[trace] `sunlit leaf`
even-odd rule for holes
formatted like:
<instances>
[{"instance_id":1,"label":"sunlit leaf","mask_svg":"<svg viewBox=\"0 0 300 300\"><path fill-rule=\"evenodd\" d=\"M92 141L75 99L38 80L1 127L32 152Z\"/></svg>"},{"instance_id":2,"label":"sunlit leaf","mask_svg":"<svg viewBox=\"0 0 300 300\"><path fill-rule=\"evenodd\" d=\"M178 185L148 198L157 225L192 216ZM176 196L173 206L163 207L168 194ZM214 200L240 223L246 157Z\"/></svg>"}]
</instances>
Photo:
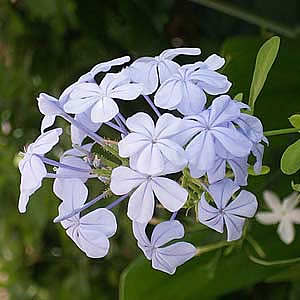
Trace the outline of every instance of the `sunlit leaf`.
<instances>
[{"instance_id":1,"label":"sunlit leaf","mask_svg":"<svg viewBox=\"0 0 300 300\"><path fill-rule=\"evenodd\" d=\"M290 175L296 173L300 168L300 140L298 140L287 148L284 153L281 159L281 168L282 172L288 175Z\"/></svg>"},{"instance_id":2,"label":"sunlit leaf","mask_svg":"<svg viewBox=\"0 0 300 300\"><path fill-rule=\"evenodd\" d=\"M267 78L269 72L276 58L279 49L280 41L280 37L274 36L266 42L263 45L260 49L257 55L255 67L252 81L250 91L249 101L249 105L253 113L255 102L261 91Z\"/></svg>"}]
</instances>

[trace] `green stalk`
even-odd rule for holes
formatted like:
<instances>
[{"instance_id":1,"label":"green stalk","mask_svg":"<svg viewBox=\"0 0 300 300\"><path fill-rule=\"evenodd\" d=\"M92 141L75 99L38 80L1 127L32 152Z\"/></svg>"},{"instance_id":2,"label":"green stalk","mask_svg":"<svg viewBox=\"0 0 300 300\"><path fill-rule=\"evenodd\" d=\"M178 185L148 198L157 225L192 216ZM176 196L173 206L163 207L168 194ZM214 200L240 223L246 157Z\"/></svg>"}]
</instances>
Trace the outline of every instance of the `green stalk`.
<instances>
[{"instance_id":1,"label":"green stalk","mask_svg":"<svg viewBox=\"0 0 300 300\"><path fill-rule=\"evenodd\" d=\"M272 136L284 134L295 133L299 133L300 129L298 128L290 128L286 129L281 129L277 130L265 131L264 134L266 136Z\"/></svg>"}]
</instances>

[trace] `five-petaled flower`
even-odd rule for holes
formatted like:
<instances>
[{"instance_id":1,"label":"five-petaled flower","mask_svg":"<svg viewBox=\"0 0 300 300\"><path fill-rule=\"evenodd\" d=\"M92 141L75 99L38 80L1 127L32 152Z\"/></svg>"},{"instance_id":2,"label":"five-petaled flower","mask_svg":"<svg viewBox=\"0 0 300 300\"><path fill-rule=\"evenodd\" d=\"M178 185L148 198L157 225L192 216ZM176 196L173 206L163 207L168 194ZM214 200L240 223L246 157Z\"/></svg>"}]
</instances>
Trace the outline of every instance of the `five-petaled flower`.
<instances>
[{"instance_id":1,"label":"five-petaled flower","mask_svg":"<svg viewBox=\"0 0 300 300\"><path fill-rule=\"evenodd\" d=\"M227 230L227 241L238 240L241 236L245 218L253 217L257 209L258 204L255 196L250 192L242 190L238 196L233 201L229 202L235 192L239 191L239 187L234 184L232 180L228 179L223 179L223 180L209 186L208 190L215 203L216 207L212 206L207 201L204 192L202 195L198 205L198 217L200 222L205 225L221 233L223 233L225 223Z\"/></svg>"},{"instance_id":2,"label":"five-petaled flower","mask_svg":"<svg viewBox=\"0 0 300 300\"><path fill-rule=\"evenodd\" d=\"M57 128L59 129L54 129L40 135L33 143L29 145L25 154L23 158L19 163L19 169L21 174L21 178L19 204L19 210L22 214L25 212L30 196L37 190L41 187L42 181L46 175L47 171L43 161L43 155L50 151L59 141L59 137L62 133L62 128Z\"/></svg>"},{"instance_id":3,"label":"five-petaled flower","mask_svg":"<svg viewBox=\"0 0 300 300\"><path fill-rule=\"evenodd\" d=\"M290 244L294 240L295 236L295 232L293 224L300 224L300 208L296 208L299 203L299 194L295 192L284 198L282 204L276 194L270 191L264 191L263 195L266 204L271 210L271 212L258 212L256 216L257 221L263 224L268 225L280 223L279 224L277 231L281 240L286 244Z\"/></svg>"},{"instance_id":4,"label":"five-petaled flower","mask_svg":"<svg viewBox=\"0 0 300 300\"><path fill-rule=\"evenodd\" d=\"M152 260L152 268L171 274L174 274L177 267L181 265L193 257L196 253L196 248L192 244L185 242L177 242L167 246L162 246L175 239L183 238L184 234L184 229L182 225L179 221L174 220L172 221L166 221L156 225L152 233L151 239L150 241L145 232L146 224L144 224L133 222L133 229L134 235L137 240L139 248L141 248L148 260Z\"/></svg>"},{"instance_id":5,"label":"five-petaled flower","mask_svg":"<svg viewBox=\"0 0 300 300\"><path fill-rule=\"evenodd\" d=\"M130 197L128 205L128 216L131 220L143 223L149 222L153 215L155 202L154 195L156 196L159 201L165 208L171 212L177 211L183 206L187 199L188 194L187 191L176 182L168 178L157 175L153 176L147 175L126 167L121 166L116 168L112 171L110 188L115 195L124 195L133 190L134 191Z\"/></svg>"},{"instance_id":6,"label":"five-petaled flower","mask_svg":"<svg viewBox=\"0 0 300 300\"><path fill-rule=\"evenodd\" d=\"M110 244L108 239L114 235L117 229L117 223L114 214L105 208L99 208L81 217L79 213L61 222L62 226L66 229L67 234L83 252L85 252L88 257L95 258L101 258L108 254ZM63 201L59 207L59 216L64 216L78 208L86 202L88 194L88 190L81 180L77 179L67 180L61 195Z\"/></svg>"},{"instance_id":7,"label":"five-petaled flower","mask_svg":"<svg viewBox=\"0 0 300 300\"><path fill-rule=\"evenodd\" d=\"M186 155L184 149L176 141L176 137L181 131L181 119L167 113L160 116L155 127L153 121L148 114L140 112L127 119L126 124L127 126L132 132L122 139L119 143L119 153L121 157L129 157L131 167L143 173L153 175L163 172L168 173L172 173L180 171L184 168L187 163Z\"/></svg>"}]
</instances>

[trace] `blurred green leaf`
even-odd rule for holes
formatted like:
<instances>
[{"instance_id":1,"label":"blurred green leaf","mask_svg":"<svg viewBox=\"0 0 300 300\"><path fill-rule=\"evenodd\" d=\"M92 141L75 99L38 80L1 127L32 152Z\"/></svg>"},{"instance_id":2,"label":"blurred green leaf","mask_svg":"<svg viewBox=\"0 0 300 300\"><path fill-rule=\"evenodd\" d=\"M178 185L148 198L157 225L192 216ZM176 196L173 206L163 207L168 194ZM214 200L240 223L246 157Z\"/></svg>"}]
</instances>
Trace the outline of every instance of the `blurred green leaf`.
<instances>
[{"instance_id":1,"label":"blurred green leaf","mask_svg":"<svg viewBox=\"0 0 300 300\"><path fill-rule=\"evenodd\" d=\"M300 184L295 184L293 180L291 183L292 189L298 192L300 192Z\"/></svg>"},{"instance_id":2,"label":"blurred green leaf","mask_svg":"<svg viewBox=\"0 0 300 300\"><path fill-rule=\"evenodd\" d=\"M253 166L250 166L248 169L248 174L252 176L256 176L265 175L269 173L270 171L270 167L266 166L262 166L261 172L258 174L255 173Z\"/></svg>"},{"instance_id":3,"label":"blurred green leaf","mask_svg":"<svg viewBox=\"0 0 300 300\"><path fill-rule=\"evenodd\" d=\"M263 45L260 49L257 55L255 67L252 81L250 91L249 101L249 105L253 113L254 109L255 102L261 91L267 78L269 72L276 58L279 49L280 41L279 37L275 36L270 39L266 42Z\"/></svg>"},{"instance_id":4,"label":"blurred green leaf","mask_svg":"<svg viewBox=\"0 0 300 300\"><path fill-rule=\"evenodd\" d=\"M294 127L298 129L300 129L300 114L294 114L296 115L291 115L293 116L289 117L289 120L293 127Z\"/></svg>"},{"instance_id":5,"label":"blurred green leaf","mask_svg":"<svg viewBox=\"0 0 300 300\"><path fill-rule=\"evenodd\" d=\"M163 295L164 300L174 299L178 300L193 299L209 300L233 291L253 285L270 277L270 276L290 267L285 265L269 267L262 266L249 260L247 253L251 249L244 244L243 249L235 249L229 256L221 256L218 260L217 265L213 263L215 258L216 252L207 253L193 259L177 269L176 274L172 276L156 271L151 268L151 262L141 257L134 262L123 272L120 285L120 300L136 300L141 299L145 300L158 299ZM295 242L287 251L287 246L282 243L275 235L270 234L272 228L265 226L255 225L253 231L256 240L263 246L268 258L277 258L285 255L296 256L300 249L300 243ZM203 231L194 233L189 237L194 243L202 245L206 240L208 234L212 234L212 232Z\"/></svg>"},{"instance_id":6,"label":"blurred green leaf","mask_svg":"<svg viewBox=\"0 0 300 300\"><path fill-rule=\"evenodd\" d=\"M243 99L243 93L239 93L234 96L234 100L238 101L242 101Z\"/></svg>"},{"instance_id":7,"label":"blurred green leaf","mask_svg":"<svg viewBox=\"0 0 300 300\"><path fill-rule=\"evenodd\" d=\"M288 175L290 175L296 173L300 168L300 140L298 140L287 148L283 154L281 160L281 168L282 172Z\"/></svg>"}]
</instances>

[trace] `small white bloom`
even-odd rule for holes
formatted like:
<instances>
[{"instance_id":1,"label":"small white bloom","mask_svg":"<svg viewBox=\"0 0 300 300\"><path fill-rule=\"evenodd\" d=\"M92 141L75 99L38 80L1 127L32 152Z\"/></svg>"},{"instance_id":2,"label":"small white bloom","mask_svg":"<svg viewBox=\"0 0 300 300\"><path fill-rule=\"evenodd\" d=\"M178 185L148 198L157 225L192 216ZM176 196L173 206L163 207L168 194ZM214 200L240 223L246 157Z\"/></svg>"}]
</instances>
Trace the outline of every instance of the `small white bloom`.
<instances>
[{"instance_id":1,"label":"small white bloom","mask_svg":"<svg viewBox=\"0 0 300 300\"><path fill-rule=\"evenodd\" d=\"M281 240L285 243L289 244L293 241L295 236L295 232L293 224L300 224L300 208L296 208L299 202L298 198L299 194L295 192L283 199L283 202L281 203L277 195L270 191L265 191L263 194L265 202L272 212L261 212L257 213L256 218L261 224L268 225L280 223L279 224L277 231Z\"/></svg>"}]
</instances>

